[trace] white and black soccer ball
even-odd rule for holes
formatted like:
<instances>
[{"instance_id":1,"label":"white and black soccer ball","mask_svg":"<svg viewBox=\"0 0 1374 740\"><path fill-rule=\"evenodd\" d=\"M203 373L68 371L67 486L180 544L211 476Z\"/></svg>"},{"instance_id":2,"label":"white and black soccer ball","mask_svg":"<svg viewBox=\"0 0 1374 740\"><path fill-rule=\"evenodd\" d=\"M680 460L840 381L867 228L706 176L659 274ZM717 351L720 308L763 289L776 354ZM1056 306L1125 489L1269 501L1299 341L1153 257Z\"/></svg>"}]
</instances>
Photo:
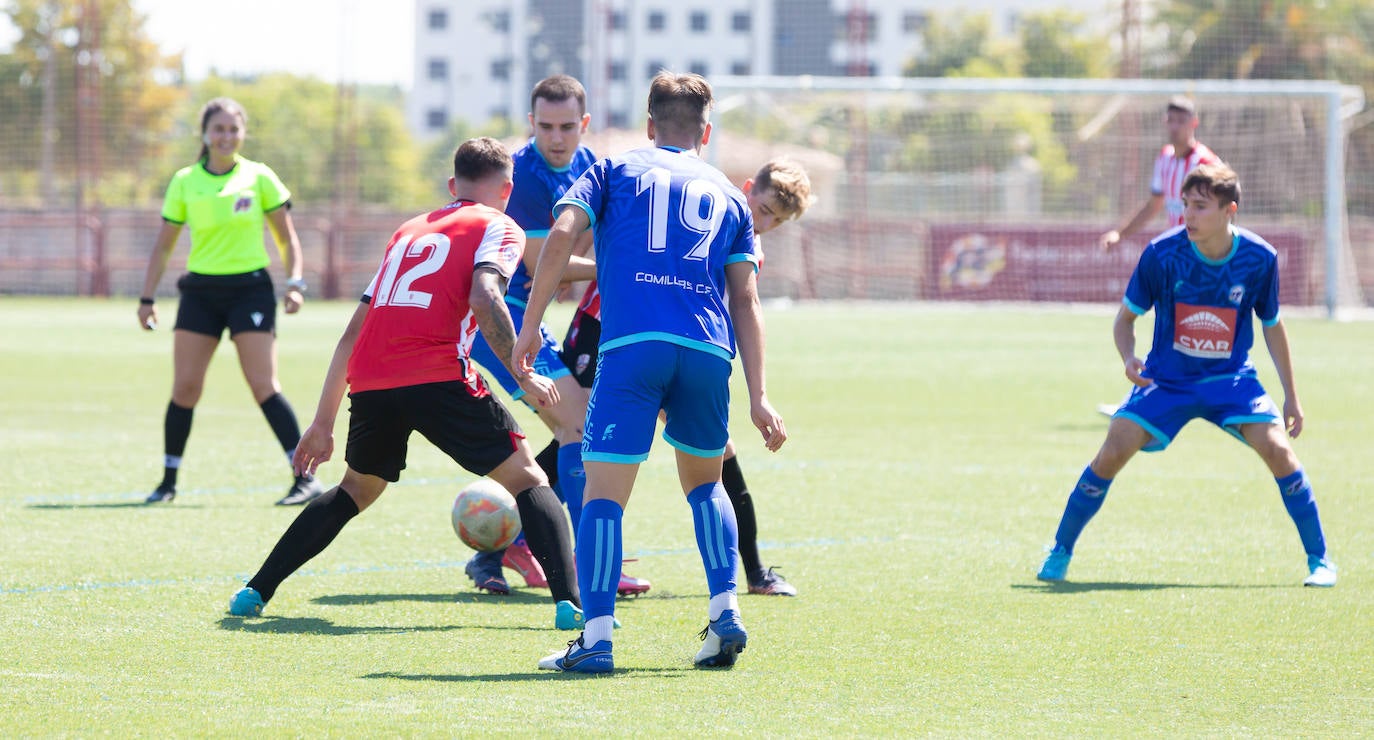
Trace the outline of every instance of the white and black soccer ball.
<instances>
[{"instance_id":1,"label":"white and black soccer ball","mask_svg":"<svg viewBox=\"0 0 1374 740\"><path fill-rule=\"evenodd\" d=\"M521 530L521 524L515 499L504 487L489 478L481 478L466 486L457 496L452 509L452 526L457 535L466 545L480 552L494 552L508 547L515 539Z\"/></svg>"}]
</instances>

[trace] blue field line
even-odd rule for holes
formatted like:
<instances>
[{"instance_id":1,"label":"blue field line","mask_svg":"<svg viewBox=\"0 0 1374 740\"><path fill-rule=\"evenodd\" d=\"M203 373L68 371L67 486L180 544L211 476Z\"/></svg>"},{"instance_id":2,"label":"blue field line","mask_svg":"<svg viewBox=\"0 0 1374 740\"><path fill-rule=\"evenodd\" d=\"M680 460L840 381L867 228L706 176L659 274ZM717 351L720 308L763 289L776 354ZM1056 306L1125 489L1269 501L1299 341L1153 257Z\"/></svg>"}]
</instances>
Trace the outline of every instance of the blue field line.
<instances>
[{"instance_id":1,"label":"blue field line","mask_svg":"<svg viewBox=\"0 0 1374 740\"><path fill-rule=\"evenodd\" d=\"M123 581L91 582L40 585L23 587L0 587L0 596L25 596L90 591L155 588L169 586L205 584L244 584L251 576L242 574L235 576L219 575L156 579L132 579ZM323 569L305 569L293 574L292 578L308 578L341 575L393 572L411 572L444 569L462 569L467 561L419 561L403 564L387 564L366 566L349 565ZM865 537L849 539L824 538L783 543L760 542L760 549L766 551L789 549L880 544L911 538L907 536ZM680 548L676 549L640 550L625 554L626 559L667 556L683 556L697 554L697 548Z\"/></svg>"}]
</instances>

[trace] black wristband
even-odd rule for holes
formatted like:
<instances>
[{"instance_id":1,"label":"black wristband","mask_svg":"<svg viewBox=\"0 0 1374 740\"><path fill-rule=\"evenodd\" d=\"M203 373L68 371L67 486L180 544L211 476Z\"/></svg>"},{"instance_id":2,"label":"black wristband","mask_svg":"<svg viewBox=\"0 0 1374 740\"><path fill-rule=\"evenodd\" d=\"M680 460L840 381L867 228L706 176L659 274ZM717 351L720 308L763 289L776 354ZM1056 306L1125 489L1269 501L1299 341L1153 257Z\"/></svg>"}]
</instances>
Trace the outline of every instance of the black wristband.
<instances>
[{"instance_id":1,"label":"black wristband","mask_svg":"<svg viewBox=\"0 0 1374 740\"><path fill-rule=\"evenodd\" d=\"M155 300L150 297L140 297L139 301L140 305L155 305Z\"/></svg>"}]
</instances>

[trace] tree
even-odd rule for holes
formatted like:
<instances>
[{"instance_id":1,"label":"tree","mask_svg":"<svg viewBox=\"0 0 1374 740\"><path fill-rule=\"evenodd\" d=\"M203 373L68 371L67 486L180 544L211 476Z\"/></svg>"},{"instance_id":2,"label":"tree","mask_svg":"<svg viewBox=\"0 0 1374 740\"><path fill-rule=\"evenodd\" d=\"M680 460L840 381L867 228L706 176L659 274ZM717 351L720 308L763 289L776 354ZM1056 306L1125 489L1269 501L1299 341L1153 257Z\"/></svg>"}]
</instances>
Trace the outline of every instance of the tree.
<instances>
[{"instance_id":1,"label":"tree","mask_svg":"<svg viewBox=\"0 0 1374 740\"><path fill-rule=\"evenodd\" d=\"M55 0L10 0L2 9L21 34L11 54L0 56L0 133L0 168L8 173L25 172L35 178L48 175L70 187L91 151L100 151L100 179L88 185L99 190L101 200L108 203L135 201L146 191L149 173L144 167L159 155L160 134L169 124L168 112L184 93L174 85L180 76L180 58L161 54L144 29L146 18L133 10L130 0L87 0L61 3ZM89 147L98 137L99 147Z\"/></svg>"},{"instance_id":2,"label":"tree","mask_svg":"<svg viewBox=\"0 0 1374 740\"><path fill-rule=\"evenodd\" d=\"M1082 14L1064 10L1054 10L1045 12L1028 14L1022 19L1019 31L1020 48L1023 57L1022 72L1026 77L1069 78L1100 77L1108 76L1112 70L1112 50L1107 37L1088 28L1088 18Z\"/></svg>"}]
</instances>

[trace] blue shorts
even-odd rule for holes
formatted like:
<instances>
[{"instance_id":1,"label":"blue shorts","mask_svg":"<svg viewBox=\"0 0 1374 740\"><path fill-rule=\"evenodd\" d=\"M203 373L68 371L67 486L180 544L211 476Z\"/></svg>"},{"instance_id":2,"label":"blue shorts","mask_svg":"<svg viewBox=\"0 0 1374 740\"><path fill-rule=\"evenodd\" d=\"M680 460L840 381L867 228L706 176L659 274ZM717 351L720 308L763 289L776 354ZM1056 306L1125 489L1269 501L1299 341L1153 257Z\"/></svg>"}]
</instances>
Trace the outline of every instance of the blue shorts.
<instances>
[{"instance_id":1,"label":"blue shorts","mask_svg":"<svg viewBox=\"0 0 1374 740\"><path fill-rule=\"evenodd\" d=\"M631 464L642 462L648 457L660 409L666 411L665 441L679 450L700 457L722 456L729 437L728 418L730 362L714 355L662 341L645 341L617 347L601 353L590 396L582 446L583 460Z\"/></svg>"},{"instance_id":2,"label":"blue shorts","mask_svg":"<svg viewBox=\"0 0 1374 740\"><path fill-rule=\"evenodd\" d=\"M1252 423L1282 423L1282 411L1266 393L1258 379L1252 376L1236 376L1213 379L1183 386L1153 384L1146 387L1135 387L1114 417L1126 418L1140 425L1154 438L1141 449L1150 453L1165 449L1186 423L1195 418L1206 419L1244 442L1239 429L1240 425Z\"/></svg>"},{"instance_id":3,"label":"blue shorts","mask_svg":"<svg viewBox=\"0 0 1374 740\"><path fill-rule=\"evenodd\" d=\"M471 354L471 358L486 369L502 388L515 400L519 400L526 394L507 369L505 363L499 359L479 331L474 338ZM560 356L561 348L558 341L542 322L541 326L542 345L536 356L534 368L537 373L554 380L572 373L564 364ZM516 330L520 329L525 311L524 307L507 302Z\"/></svg>"}]
</instances>

